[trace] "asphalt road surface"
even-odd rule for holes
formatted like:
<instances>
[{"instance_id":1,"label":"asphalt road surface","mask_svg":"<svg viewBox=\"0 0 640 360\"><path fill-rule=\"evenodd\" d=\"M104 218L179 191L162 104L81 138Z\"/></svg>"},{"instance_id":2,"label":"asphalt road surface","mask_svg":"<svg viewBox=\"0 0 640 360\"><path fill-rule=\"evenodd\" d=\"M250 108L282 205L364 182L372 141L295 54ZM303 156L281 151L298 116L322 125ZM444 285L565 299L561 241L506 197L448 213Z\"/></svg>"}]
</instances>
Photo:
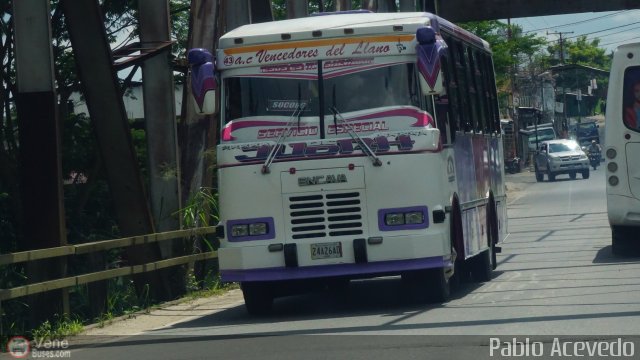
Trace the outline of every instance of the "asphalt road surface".
<instances>
[{"instance_id":1,"label":"asphalt road surface","mask_svg":"<svg viewBox=\"0 0 640 360\"><path fill-rule=\"evenodd\" d=\"M565 350L580 341L608 341L607 349L628 341L634 341L634 358L640 356L640 292L640 258L631 256L622 258L613 257L611 253L611 236L606 213L604 171L603 167L591 172L590 179L569 180L569 176L559 176L555 182L536 183L533 174L528 172L509 176L519 191L514 191L509 200L509 236L503 245L493 280L485 283L464 282L446 304L424 305L404 288L399 278L353 281L345 293L320 292L277 299L272 316L252 318L240 304L219 312L132 337L110 338L98 346L73 351L72 358L111 358L124 353L128 359L196 359L200 358L243 359L390 359L510 358L504 350L513 339L512 351L527 340L541 343L546 355L554 346L569 343ZM531 344L527 349L536 351Z\"/></svg>"}]
</instances>

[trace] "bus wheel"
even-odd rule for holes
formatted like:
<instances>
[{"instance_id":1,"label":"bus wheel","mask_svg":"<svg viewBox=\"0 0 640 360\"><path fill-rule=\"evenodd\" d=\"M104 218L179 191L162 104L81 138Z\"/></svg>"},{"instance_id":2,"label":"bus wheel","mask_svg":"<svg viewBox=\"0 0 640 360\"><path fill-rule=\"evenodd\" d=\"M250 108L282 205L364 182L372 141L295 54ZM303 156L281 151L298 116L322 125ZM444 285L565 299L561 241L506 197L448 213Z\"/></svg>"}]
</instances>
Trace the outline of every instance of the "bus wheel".
<instances>
[{"instance_id":1,"label":"bus wheel","mask_svg":"<svg viewBox=\"0 0 640 360\"><path fill-rule=\"evenodd\" d=\"M455 290L459 287L460 283L469 281L470 270L465 261L462 216L458 203L454 201L453 210L451 214L450 227L451 250L452 258L455 253L454 268L454 272L453 276L450 280L450 286Z\"/></svg>"},{"instance_id":2,"label":"bus wheel","mask_svg":"<svg viewBox=\"0 0 640 360\"><path fill-rule=\"evenodd\" d=\"M613 255L619 256L623 256L636 255L633 246L632 238L633 232L627 227L619 226L615 226L611 225L612 235L612 251Z\"/></svg>"},{"instance_id":3,"label":"bus wheel","mask_svg":"<svg viewBox=\"0 0 640 360\"><path fill-rule=\"evenodd\" d=\"M441 268L426 269L425 275L427 287L426 299L428 303L442 303L449 300L451 292L449 278L447 275L446 268Z\"/></svg>"},{"instance_id":4,"label":"bus wheel","mask_svg":"<svg viewBox=\"0 0 640 360\"><path fill-rule=\"evenodd\" d=\"M485 282L491 280L493 271L497 265L497 259L495 249L495 245L497 241L498 232L497 225L497 218L496 214L497 212L493 198L490 198L487 208L487 215L486 213L487 243L488 249L472 258L473 264L473 276L476 281Z\"/></svg>"},{"instance_id":5,"label":"bus wheel","mask_svg":"<svg viewBox=\"0 0 640 360\"><path fill-rule=\"evenodd\" d=\"M473 275L475 280L479 282L489 282L492 278L493 266L492 261L493 255L492 246L490 248L481 253L477 255L473 258Z\"/></svg>"},{"instance_id":6,"label":"bus wheel","mask_svg":"<svg viewBox=\"0 0 640 360\"><path fill-rule=\"evenodd\" d=\"M497 268L497 253L495 249L497 244L499 240L499 233L498 220L497 207L493 198L493 195L491 195L489 203L487 218L487 236L488 246L491 252L491 269L494 270Z\"/></svg>"},{"instance_id":7,"label":"bus wheel","mask_svg":"<svg viewBox=\"0 0 640 360\"><path fill-rule=\"evenodd\" d=\"M241 287L247 311L250 315L265 315L271 312L273 301L273 294L269 288L269 284L265 282L241 282Z\"/></svg>"},{"instance_id":8,"label":"bus wheel","mask_svg":"<svg viewBox=\"0 0 640 360\"><path fill-rule=\"evenodd\" d=\"M436 268L409 271L401 274L401 278L411 297L416 296L420 301L424 301L428 303L440 303L448 301L451 291L450 279L447 275L446 267Z\"/></svg>"}]
</instances>

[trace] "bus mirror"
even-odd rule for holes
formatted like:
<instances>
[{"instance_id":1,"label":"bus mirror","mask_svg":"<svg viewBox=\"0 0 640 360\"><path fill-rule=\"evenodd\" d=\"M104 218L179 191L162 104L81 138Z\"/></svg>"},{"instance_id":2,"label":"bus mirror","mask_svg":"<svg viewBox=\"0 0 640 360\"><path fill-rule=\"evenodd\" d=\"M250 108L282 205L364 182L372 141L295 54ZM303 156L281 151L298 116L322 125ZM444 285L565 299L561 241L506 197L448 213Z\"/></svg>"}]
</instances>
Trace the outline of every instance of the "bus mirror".
<instances>
[{"instance_id":1,"label":"bus mirror","mask_svg":"<svg viewBox=\"0 0 640 360\"><path fill-rule=\"evenodd\" d=\"M192 96L197 113L201 115L209 115L216 113L216 93L217 85L214 70L214 61L212 55L208 50L200 48L190 49L188 55L188 59L191 70L191 86Z\"/></svg>"},{"instance_id":2,"label":"bus mirror","mask_svg":"<svg viewBox=\"0 0 640 360\"><path fill-rule=\"evenodd\" d=\"M438 95L444 93L443 88L441 76L441 74L438 74L437 77L436 82L433 86L429 84L423 76L419 76L420 87L422 94L426 96L427 95Z\"/></svg>"},{"instance_id":3,"label":"bus mirror","mask_svg":"<svg viewBox=\"0 0 640 360\"><path fill-rule=\"evenodd\" d=\"M418 29L416 33L416 39L418 43L416 47L417 61L418 70L420 75L420 87L423 95L435 95L443 93L443 85L441 67L441 57L445 56L447 47L443 40L437 39L435 30L430 27L424 27Z\"/></svg>"}]
</instances>

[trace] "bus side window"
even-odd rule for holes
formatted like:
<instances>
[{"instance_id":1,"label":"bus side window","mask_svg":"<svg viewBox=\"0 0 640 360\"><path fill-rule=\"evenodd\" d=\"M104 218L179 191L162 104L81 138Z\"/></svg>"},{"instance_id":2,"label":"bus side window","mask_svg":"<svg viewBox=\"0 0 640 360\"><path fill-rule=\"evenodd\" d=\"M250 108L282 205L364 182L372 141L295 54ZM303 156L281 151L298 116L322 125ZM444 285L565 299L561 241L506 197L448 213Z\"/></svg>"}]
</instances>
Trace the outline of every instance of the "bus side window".
<instances>
[{"instance_id":1,"label":"bus side window","mask_svg":"<svg viewBox=\"0 0 640 360\"><path fill-rule=\"evenodd\" d=\"M487 94L485 80L486 76L485 69L483 65L483 57L477 50L473 50L471 53L473 60L473 70L477 96L478 112L480 127L481 131L486 134L492 131L490 123L490 116L488 116L488 106L489 104L485 95Z\"/></svg>"},{"instance_id":2,"label":"bus side window","mask_svg":"<svg viewBox=\"0 0 640 360\"><path fill-rule=\"evenodd\" d=\"M475 66L471 48L467 46L464 46L464 55L466 67L465 68L465 72L467 79L467 88L469 101L470 115L470 120L472 124L472 128L475 133L483 132L483 127L482 120L479 109L478 98L479 94L476 82L476 68Z\"/></svg>"},{"instance_id":3,"label":"bus side window","mask_svg":"<svg viewBox=\"0 0 640 360\"><path fill-rule=\"evenodd\" d=\"M448 133L450 138L450 142L454 142L456 131L461 130L461 121L460 104L458 94L458 86L456 80L456 71L455 62L453 59L452 39L444 34L443 38L448 45L448 56L444 56L441 60L442 71L445 85L444 87L447 95L436 100L436 108L439 108L441 112L446 112L446 117L448 121Z\"/></svg>"},{"instance_id":4,"label":"bus side window","mask_svg":"<svg viewBox=\"0 0 640 360\"><path fill-rule=\"evenodd\" d=\"M451 128L451 124L449 116L449 106L448 99L446 94L441 94L436 96L428 98L428 101L433 101L434 108L433 113L436 119L437 126L440 131L441 138L442 144L451 144L453 140L453 134L450 130Z\"/></svg>"},{"instance_id":5,"label":"bus side window","mask_svg":"<svg viewBox=\"0 0 640 360\"><path fill-rule=\"evenodd\" d=\"M500 119L498 105L497 90L495 80L495 76L492 58L487 55L481 55L484 70L483 73L483 77L486 85L485 89L486 93L487 109L487 120L490 125L490 129L494 132L499 132L500 126Z\"/></svg>"},{"instance_id":6,"label":"bus side window","mask_svg":"<svg viewBox=\"0 0 640 360\"><path fill-rule=\"evenodd\" d=\"M462 127L465 132L473 131L472 115L471 114L469 100L469 82L467 76L467 64L465 61L465 54L462 43L454 40L452 45L453 49L452 54L454 58L455 70L458 89L459 111L460 111Z\"/></svg>"},{"instance_id":7,"label":"bus side window","mask_svg":"<svg viewBox=\"0 0 640 360\"><path fill-rule=\"evenodd\" d=\"M623 105L624 103L623 116L625 125L629 128L636 131L640 130L640 67L631 67L626 70L625 73L623 97Z\"/></svg>"}]
</instances>

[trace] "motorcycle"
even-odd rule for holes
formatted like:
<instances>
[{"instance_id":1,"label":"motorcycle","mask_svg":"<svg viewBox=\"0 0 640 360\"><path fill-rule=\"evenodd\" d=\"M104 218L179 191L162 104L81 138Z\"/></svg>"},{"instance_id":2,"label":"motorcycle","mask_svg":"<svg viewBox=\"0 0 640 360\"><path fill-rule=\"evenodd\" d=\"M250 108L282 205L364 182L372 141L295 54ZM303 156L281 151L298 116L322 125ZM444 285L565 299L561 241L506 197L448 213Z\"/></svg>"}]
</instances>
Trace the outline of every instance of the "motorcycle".
<instances>
[{"instance_id":1,"label":"motorcycle","mask_svg":"<svg viewBox=\"0 0 640 360\"><path fill-rule=\"evenodd\" d=\"M596 170L597 166L600 164L601 160L601 153L598 151L590 151L588 155L590 163L594 170Z\"/></svg>"},{"instance_id":2,"label":"motorcycle","mask_svg":"<svg viewBox=\"0 0 640 360\"><path fill-rule=\"evenodd\" d=\"M514 158L507 159L505 162L505 169L508 173L512 174L519 173L521 169L520 168L520 158L516 157L512 157Z\"/></svg>"}]
</instances>

